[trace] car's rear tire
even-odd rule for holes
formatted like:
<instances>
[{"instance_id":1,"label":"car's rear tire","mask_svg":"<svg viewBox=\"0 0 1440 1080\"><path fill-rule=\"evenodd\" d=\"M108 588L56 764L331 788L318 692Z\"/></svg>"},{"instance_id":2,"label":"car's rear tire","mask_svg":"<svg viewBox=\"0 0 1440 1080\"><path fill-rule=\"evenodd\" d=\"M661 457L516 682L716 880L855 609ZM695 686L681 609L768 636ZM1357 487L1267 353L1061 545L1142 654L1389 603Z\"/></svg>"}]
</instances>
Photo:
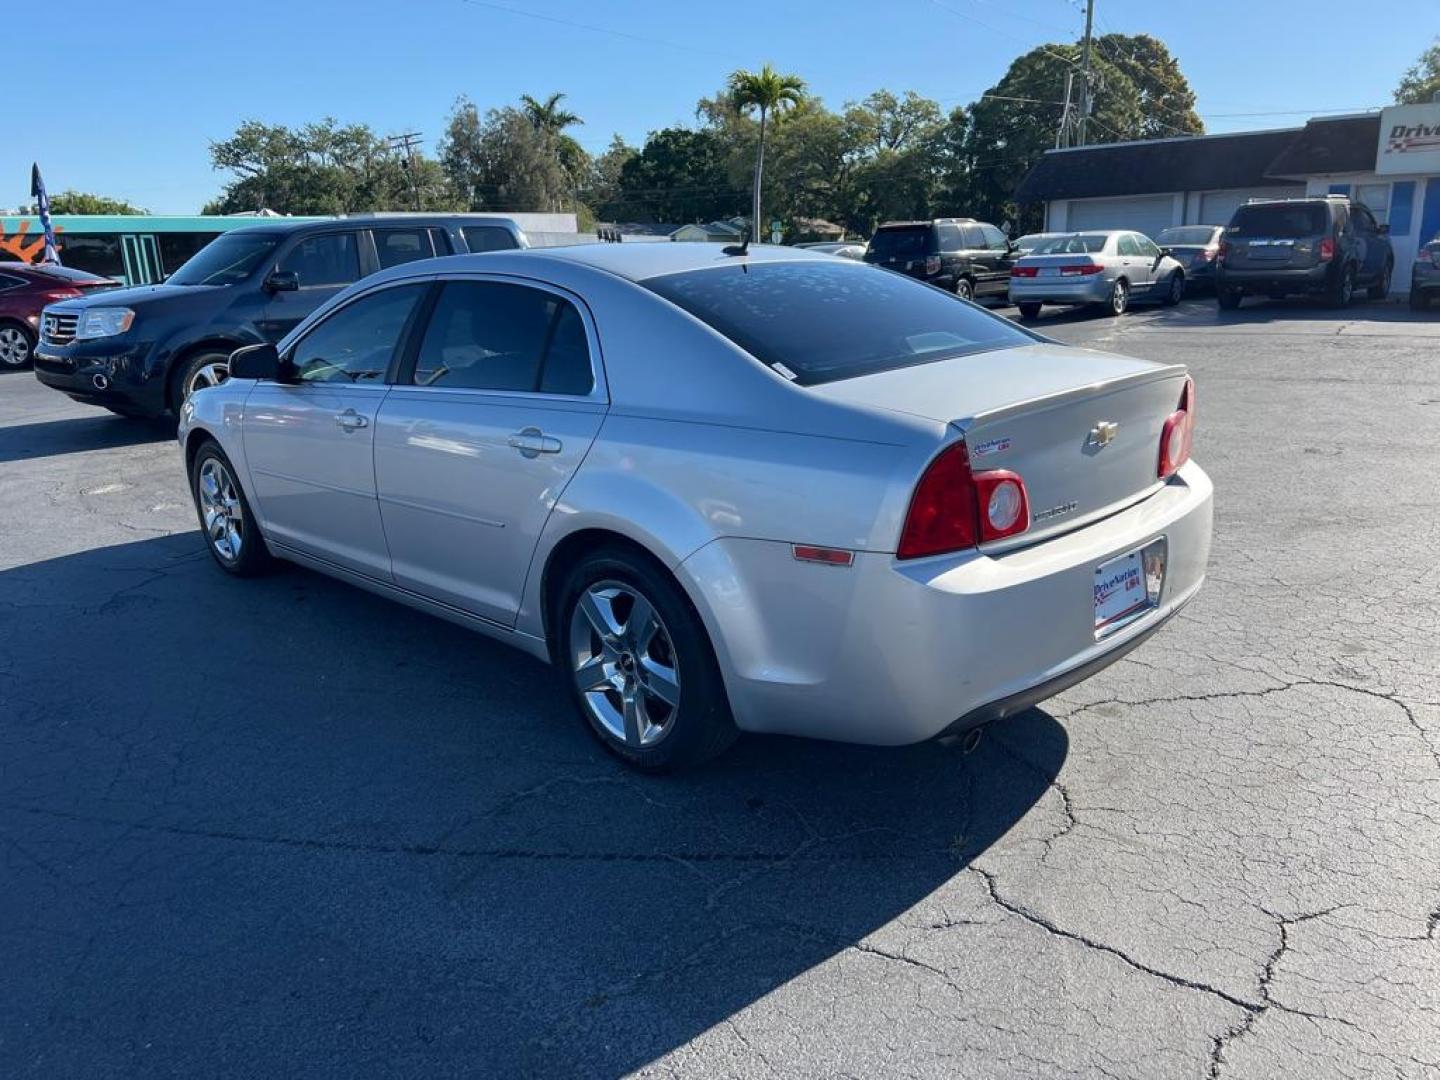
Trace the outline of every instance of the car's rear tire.
<instances>
[{"instance_id":1,"label":"car's rear tire","mask_svg":"<svg viewBox=\"0 0 1440 1080\"><path fill-rule=\"evenodd\" d=\"M238 577L256 576L270 569L274 561L266 546L232 464L216 442L207 439L196 452L190 468L190 487L207 548L220 568Z\"/></svg>"},{"instance_id":2,"label":"car's rear tire","mask_svg":"<svg viewBox=\"0 0 1440 1080\"><path fill-rule=\"evenodd\" d=\"M955 294L962 299L973 302L975 293L974 283L969 278L961 277L955 282Z\"/></svg>"},{"instance_id":3,"label":"car's rear tire","mask_svg":"<svg viewBox=\"0 0 1440 1080\"><path fill-rule=\"evenodd\" d=\"M1185 279L1182 271L1176 270L1172 274L1167 284L1167 288L1162 302L1163 306L1177 306L1181 301L1185 291Z\"/></svg>"},{"instance_id":4,"label":"car's rear tire","mask_svg":"<svg viewBox=\"0 0 1440 1080\"><path fill-rule=\"evenodd\" d=\"M1230 311L1238 309L1243 299L1243 293L1237 289L1217 288L1216 296L1218 307L1222 310Z\"/></svg>"},{"instance_id":5,"label":"car's rear tire","mask_svg":"<svg viewBox=\"0 0 1440 1080\"><path fill-rule=\"evenodd\" d=\"M1429 303L1428 297L1424 291L1417 288L1412 288L1409 297L1409 306L1412 311L1419 312L1427 310Z\"/></svg>"},{"instance_id":6,"label":"car's rear tire","mask_svg":"<svg viewBox=\"0 0 1440 1080\"><path fill-rule=\"evenodd\" d=\"M1346 265L1326 290L1325 297L1326 306L1334 308L1342 308L1348 306L1353 299L1355 287L1356 272L1353 265Z\"/></svg>"},{"instance_id":7,"label":"car's rear tire","mask_svg":"<svg viewBox=\"0 0 1440 1080\"><path fill-rule=\"evenodd\" d=\"M228 379L229 353L206 351L189 357L175 369L170 387L169 404L176 413L192 393L199 389L222 383Z\"/></svg>"},{"instance_id":8,"label":"car's rear tire","mask_svg":"<svg viewBox=\"0 0 1440 1080\"><path fill-rule=\"evenodd\" d=\"M1125 314L1129 307L1130 301L1130 291L1128 282L1123 278L1117 278L1113 286L1109 297L1105 304L1106 309L1114 316L1119 316Z\"/></svg>"},{"instance_id":9,"label":"car's rear tire","mask_svg":"<svg viewBox=\"0 0 1440 1080\"><path fill-rule=\"evenodd\" d=\"M1017 305L1020 317L1023 319L1030 320L1037 318L1041 312L1042 304L1039 302L1022 302Z\"/></svg>"},{"instance_id":10,"label":"car's rear tire","mask_svg":"<svg viewBox=\"0 0 1440 1080\"><path fill-rule=\"evenodd\" d=\"M32 331L20 321L2 321L0 325L0 370L20 370L29 366L32 360L36 339Z\"/></svg>"},{"instance_id":11,"label":"car's rear tire","mask_svg":"<svg viewBox=\"0 0 1440 1080\"><path fill-rule=\"evenodd\" d=\"M1387 261L1379 280L1368 289L1368 298L1372 300L1384 300L1390 291L1393 271L1393 263Z\"/></svg>"},{"instance_id":12,"label":"car's rear tire","mask_svg":"<svg viewBox=\"0 0 1440 1080\"><path fill-rule=\"evenodd\" d=\"M554 612L553 652L564 669L572 698L590 731L611 753L639 771L660 772L697 764L725 750L737 736L719 667L704 625L680 587L662 566L627 547L598 548L579 559L567 572Z\"/></svg>"}]
</instances>

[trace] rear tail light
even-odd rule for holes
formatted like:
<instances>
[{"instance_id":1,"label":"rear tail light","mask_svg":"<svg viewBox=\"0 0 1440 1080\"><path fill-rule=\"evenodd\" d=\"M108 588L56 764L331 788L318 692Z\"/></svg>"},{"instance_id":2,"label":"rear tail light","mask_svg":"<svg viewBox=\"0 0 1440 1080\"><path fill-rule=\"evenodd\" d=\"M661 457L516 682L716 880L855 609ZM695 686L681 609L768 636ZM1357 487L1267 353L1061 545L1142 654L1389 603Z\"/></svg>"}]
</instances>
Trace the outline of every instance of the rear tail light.
<instances>
[{"instance_id":1,"label":"rear tail light","mask_svg":"<svg viewBox=\"0 0 1440 1080\"><path fill-rule=\"evenodd\" d=\"M1061 276L1072 276L1093 275L1101 272L1103 268L1100 264L1093 263L1061 266L1059 269Z\"/></svg>"},{"instance_id":2,"label":"rear tail light","mask_svg":"<svg viewBox=\"0 0 1440 1080\"><path fill-rule=\"evenodd\" d=\"M1030 527L1028 497L1022 477L1005 469L972 473L966 444L962 440L946 448L930 463L914 491L897 550L898 558L910 559L967 549L985 541L996 540L1022 533Z\"/></svg>"},{"instance_id":3,"label":"rear tail light","mask_svg":"<svg viewBox=\"0 0 1440 1080\"><path fill-rule=\"evenodd\" d=\"M1163 480L1173 475L1189 460L1195 424L1195 386L1193 378L1187 377L1181 395L1178 409L1167 418L1163 426L1160 442L1157 476Z\"/></svg>"},{"instance_id":4,"label":"rear tail light","mask_svg":"<svg viewBox=\"0 0 1440 1080\"><path fill-rule=\"evenodd\" d=\"M1416 257L1416 262L1430 263L1434 263L1434 254L1428 246L1420 250Z\"/></svg>"},{"instance_id":5,"label":"rear tail light","mask_svg":"<svg viewBox=\"0 0 1440 1080\"><path fill-rule=\"evenodd\" d=\"M1018 278L1035 278L1038 273L1038 267L1013 266L1010 272L1011 277Z\"/></svg>"},{"instance_id":6,"label":"rear tail light","mask_svg":"<svg viewBox=\"0 0 1440 1080\"><path fill-rule=\"evenodd\" d=\"M1214 261L1217 256L1216 250L1207 248L1201 250L1196 257L1196 261L1206 263Z\"/></svg>"},{"instance_id":7,"label":"rear tail light","mask_svg":"<svg viewBox=\"0 0 1440 1080\"><path fill-rule=\"evenodd\" d=\"M1219 244L1216 253L1216 257L1217 261L1224 261L1229 254L1231 246L1228 241L1222 240Z\"/></svg>"},{"instance_id":8,"label":"rear tail light","mask_svg":"<svg viewBox=\"0 0 1440 1080\"><path fill-rule=\"evenodd\" d=\"M1335 253L1335 243L1333 237L1327 236L1321 239L1318 246L1318 253L1319 261L1326 262L1333 260Z\"/></svg>"},{"instance_id":9,"label":"rear tail light","mask_svg":"<svg viewBox=\"0 0 1440 1080\"><path fill-rule=\"evenodd\" d=\"M938 274L941 269L941 258L937 255L931 255L926 257L925 270L928 275Z\"/></svg>"}]
</instances>

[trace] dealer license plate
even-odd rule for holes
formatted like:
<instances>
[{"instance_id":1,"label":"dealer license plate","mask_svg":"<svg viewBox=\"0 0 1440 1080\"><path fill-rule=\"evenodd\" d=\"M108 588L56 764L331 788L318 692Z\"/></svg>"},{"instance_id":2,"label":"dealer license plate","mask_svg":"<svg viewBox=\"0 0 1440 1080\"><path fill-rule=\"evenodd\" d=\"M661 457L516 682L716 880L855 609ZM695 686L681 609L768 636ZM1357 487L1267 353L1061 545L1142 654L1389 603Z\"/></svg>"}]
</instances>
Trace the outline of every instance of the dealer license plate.
<instances>
[{"instance_id":1,"label":"dealer license plate","mask_svg":"<svg viewBox=\"0 0 1440 1080\"><path fill-rule=\"evenodd\" d=\"M1166 560L1166 541L1161 538L1136 551L1112 559L1097 567L1094 573L1094 627L1097 638L1102 637L1158 605L1162 591Z\"/></svg>"}]
</instances>

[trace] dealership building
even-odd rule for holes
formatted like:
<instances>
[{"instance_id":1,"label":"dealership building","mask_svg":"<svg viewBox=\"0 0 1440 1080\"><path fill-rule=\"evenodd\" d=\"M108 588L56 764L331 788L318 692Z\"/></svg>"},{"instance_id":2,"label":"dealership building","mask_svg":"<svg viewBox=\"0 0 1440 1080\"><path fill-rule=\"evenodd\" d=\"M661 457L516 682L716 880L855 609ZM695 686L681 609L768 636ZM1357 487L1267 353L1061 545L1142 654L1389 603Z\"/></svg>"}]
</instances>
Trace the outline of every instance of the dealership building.
<instances>
[{"instance_id":1,"label":"dealership building","mask_svg":"<svg viewBox=\"0 0 1440 1080\"><path fill-rule=\"evenodd\" d=\"M1184 224L1226 224L1236 208L1249 200L1335 193L1348 195L1370 207L1379 222L1388 226L1395 255L1394 288L1407 289L1411 265L1420 243L1440 235L1440 102L1387 108L1377 113L1314 119L1297 128L1095 145L1049 151L1021 182L1015 201L1044 203L1046 232L1124 227L1154 236L1168 226Z\"/></svg>"}]
</instances>

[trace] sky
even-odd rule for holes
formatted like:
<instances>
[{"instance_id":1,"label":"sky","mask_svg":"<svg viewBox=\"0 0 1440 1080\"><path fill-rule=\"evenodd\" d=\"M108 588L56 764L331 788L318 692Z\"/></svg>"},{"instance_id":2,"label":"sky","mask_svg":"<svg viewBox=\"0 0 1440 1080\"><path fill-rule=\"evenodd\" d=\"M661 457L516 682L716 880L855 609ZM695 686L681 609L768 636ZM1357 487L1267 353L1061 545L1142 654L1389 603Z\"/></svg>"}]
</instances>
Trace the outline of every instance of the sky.
<instances>
[{"instance_id":1,"label":"sky","mask_svg":"<svg viewBox=\"0 0 1440 1080\"><path fill-rule=\"evenodd\" d=\"M916 91L949 107L968 103L999 80L1014 57L1041 43L1079 39L1085 0L647 0L248 0L243 4L195 0L67 0L64 20L44 20L46 79L16 82L26 137L5 140L0 207L29 201L29 161L38 159L51 193L70 188L123 198L157 213L192 213L219 191L226 177L210 167L208 147L248 119L295 125L325 117L367 123L382 134L420 131L431 153L457 96L466 94L482 109L560 90L585 123L575 134L591 152L602 152L615 132L638 145L650 130L693 123L695 101L720 89L730 71L767 62L800 75L833 109L881 88ZM1211 0L1203 4L1135 0L1096 0L1096 32L1149 33L1166 42L1199 96L1197 108L1211 132L1297 126L1310 115L1378 107L1389 102L1401 74L1440 32L1440 0L1412 0L1408 18L1366 21L1364 5L1348 0ZM1344 45L1338 52L1324 46L1338 35Z\"/></svg>"}]
</instances>

